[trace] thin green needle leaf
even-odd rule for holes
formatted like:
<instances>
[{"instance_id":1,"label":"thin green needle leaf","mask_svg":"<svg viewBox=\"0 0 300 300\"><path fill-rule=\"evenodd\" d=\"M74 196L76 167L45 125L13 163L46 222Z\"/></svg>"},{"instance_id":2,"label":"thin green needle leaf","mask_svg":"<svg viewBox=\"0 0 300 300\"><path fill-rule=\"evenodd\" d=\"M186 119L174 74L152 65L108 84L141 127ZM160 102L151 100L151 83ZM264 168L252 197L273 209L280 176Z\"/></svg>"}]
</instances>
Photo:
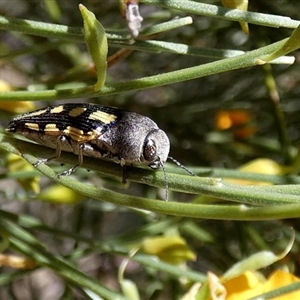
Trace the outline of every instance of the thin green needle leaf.
<instances>
[{"instance_id":1,"label":"thin green needle leaf","mask_svg":"<svg viewBox=\"0 0 300 300\"><path fill-rule=\"evenodd\" d=\"M278 49L272 53L268 55L261 58L262 61L267 62L271 61L277 58L278 57L285 55L285 54L293 51L299 49L300 45L300 26L293 31L293 32L290 38Z\"/></svg>"},{"instance_id":2,"label":"thin green needle leaf","mask_svg":"<svg viewBox=\"0 0 300 300\"><path fill-rule=\"evenodd\" d=\"M87 48L90 54L95 65L96 70L97 74L97 81L94 87L95 91L99 91L105 83L107 66L107 61L106 63L107 57L108 47L106 34L104 29L93 13L89 11L86 7L81 4L80 3L79 7L84 23L84 36Z\"/></svg>"}]
</instances>

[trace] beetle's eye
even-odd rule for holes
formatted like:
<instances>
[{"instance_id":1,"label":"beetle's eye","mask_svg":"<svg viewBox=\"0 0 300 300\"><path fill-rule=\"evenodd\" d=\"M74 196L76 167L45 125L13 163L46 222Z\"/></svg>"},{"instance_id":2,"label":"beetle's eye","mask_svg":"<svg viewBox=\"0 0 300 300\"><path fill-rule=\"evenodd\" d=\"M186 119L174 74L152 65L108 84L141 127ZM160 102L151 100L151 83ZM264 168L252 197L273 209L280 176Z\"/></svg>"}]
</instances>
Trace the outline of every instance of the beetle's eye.
<instances>
[{"instance_id":1,"label":"beetle's eye","mask_svg":"<svg viewBox=\"0 0 300 300\"><path fill-rule=\"evenodd\" d=\"M150 139L147 139L144 145L143 152L144 159L147 161L153 161L156 157L156 145L154 141Z\"/></svg>"}]
</instances>

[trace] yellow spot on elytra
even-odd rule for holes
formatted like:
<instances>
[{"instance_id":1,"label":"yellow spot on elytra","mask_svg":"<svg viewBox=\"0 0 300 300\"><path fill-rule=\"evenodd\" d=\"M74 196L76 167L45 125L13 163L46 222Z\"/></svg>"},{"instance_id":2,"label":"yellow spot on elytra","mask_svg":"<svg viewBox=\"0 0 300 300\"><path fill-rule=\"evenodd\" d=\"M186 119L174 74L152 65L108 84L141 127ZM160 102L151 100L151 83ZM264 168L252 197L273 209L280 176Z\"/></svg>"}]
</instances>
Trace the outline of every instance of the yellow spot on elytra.
<instances>
[{"instance_id":1,"label":"yellow spot on elytra","mask_svg":"<svg viewBox=\"0 0 300 300\"><path fill-rule=\"evenodd\" d=\"M117 118L117 116L113 114L109 114L100 110L96 111L89 115L89 119L91 119L102 122L105 124L108 124L116 120Z\"/></svg>"},{"instance_id":2,"label":"yellow spot on elytra","mask_svg":"<svg viewBox=\"0 0 300 300\"><path fill-rule=\"evenodd\" d=\"M36 123L25 123L25 126L29 129L37 131L39 131L39 125Z\"/></svg>"},{"instance_id":3,"label":"yellow spot on elytra","mask_svg":"<svg viewBox=\"0 0 300 300\"><path fill-rule=\"evenodd\" d=\"M51 114L57 113L61 113L64 109L64 106L63 105L59 105L59 106L52 108L50 111Z\"/></svg>"},{"instance_id":4,"label":"yellow spot on elytra","mask_svg":"<svg viewBox=\"0 0 300 300\"><path fill-rule=\"evenodd\" d=\"M86 111L87 108L81 107L77 107L73 109L69 112L69 116L71 117L75 117L79 116L85 111Z\"/></svg>"},{"instance_id":5,"label":"yellow spot on elytra","mask_svg":"<svg viewBox=\"0 0 300 300\"><path fill-rule=\"evenodd\" d=\"M46 125L44 131L46 134L51 135L56 135L60 134L60 130L57 128L56 124L50 123Z\"/></svg>"},{"instance_id":6,"label":"yellow spot on elytra","mask_svg":"<svg viewBox=\"0 0 300 300\"><path fill-rule=\"evenodd\" d=\"M91 131L90 131L87 133L85 133L81 130L77 128L70 126L69 126L62 132L66 135L70 137L71 137L71 139L77 142L87 142L92 140L96 138L96 136L95 132Z\"/></svg>"}]
</instances>

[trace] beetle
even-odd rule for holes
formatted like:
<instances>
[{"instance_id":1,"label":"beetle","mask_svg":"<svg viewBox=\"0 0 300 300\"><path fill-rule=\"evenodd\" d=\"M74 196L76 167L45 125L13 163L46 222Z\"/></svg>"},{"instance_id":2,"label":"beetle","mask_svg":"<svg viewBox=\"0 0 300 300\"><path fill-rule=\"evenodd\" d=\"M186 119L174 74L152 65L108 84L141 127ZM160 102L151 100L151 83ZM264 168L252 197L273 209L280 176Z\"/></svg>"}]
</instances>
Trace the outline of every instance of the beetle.
<instances>
[{"instance_id":1,"label":"beetle","mask_svg":"<svg viewBox=\"0 0 300 300\"><path fill-rule=\"evenodd\" d=\"M47 147L55 149L55 153L53 157L38 160L34 165L35 167L41 164L60 157L62 151L75 153L78 157L78 161L76 165L57 175L60 176L66 176L72 174L83 162L83 157L86 156L113 161L120 164L123 169L123 183L126 183L125 165L146 165L153 169L157 169L162 167L165 177L166 195L166 200L168 197L168 184L164 164L168 158L192 175L196 175L186 168L173 158L169 156L170 146L169 139L164 131L161 130L154 121L145 116L132 112L113 107L87 103L65 103L44 108L23 114L13 119L7 126L6 131L23 135L29 139Z\"/></svg>"}]
</instances>

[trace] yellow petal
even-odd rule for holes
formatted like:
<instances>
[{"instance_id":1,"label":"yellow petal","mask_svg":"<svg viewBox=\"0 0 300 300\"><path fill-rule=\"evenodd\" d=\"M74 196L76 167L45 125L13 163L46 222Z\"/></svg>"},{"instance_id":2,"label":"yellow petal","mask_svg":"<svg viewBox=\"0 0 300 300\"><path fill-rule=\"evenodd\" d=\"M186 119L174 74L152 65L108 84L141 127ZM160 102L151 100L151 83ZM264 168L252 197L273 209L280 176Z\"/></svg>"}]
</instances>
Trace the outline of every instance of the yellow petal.
<instances>
[{"instance_id":1,"label":"yellow petal","mask_svg":"<svg viewBox=\"0 0 300 300\"><path fill-rule=\"evenodd\" d=\"M288 173L291 169L290 167L278 164L278 163L270 159L266 158L259 158L261 159L256 159L247 163L240 167L239 170L243 172L254 173L270 175L283 175ZM231 180L226 180L226 181L234 184L249 185L267 185L272 183L260 181L255 181L243 180L233 179Z\"/></svg>"},{"instance_id":2,"label":"yellow petal","mask_svg":"<svg viewBox=\"0 0 300 300\"><path fill-rule=\"evenodd\" d=\"M263 283L261 276L258 276L257 273L247 271L239 276L229 280L223 283L224 286L227 292L227 296L226 300L236 300L247 299L263 293L264 293Z\"/></svg>"},{"instance_id":3,"label":"yellow petal","mask_svg":"<svg viewBox=\"0 0 300 300\"><path fill-rule=\"evenodd\" d=\"M0 109L11 112L18 113L22 113L35 109L35 104L34 106L33 102L27 101L0 101ZM8 83L6 81L0 80L0 92L8 92L13 90L13 87Z\"/></svg>"},{"instance_id":4,"label":"yellow petal","mask_svg":"<svg viewBox=\"0 0 300 300\"><path fill-rule=\"evenodd\" d=\"M36 267L37 265L36 261L33 260L28 258L23 257L19 257L14 255L0 254L0 266L4 266L9 267L16 269L32 269Z\"/></svg>"},{"instance_id":5,"label":"yellow petal","mask_svg":"<svg viewBox=\"0 0 300 300\"><path fill-rule=\"evenodd\" d=\"M185 240L180 237L176 236L170 237L157 237L145 239L142 244L142 249L145 253L158 256L160 259L173 264L179 264L184 262L187 260L195 260L196 255L189 248Z\"/></svg>"},{"instance_id":6,"label":"yellow petal","mask_svg":"<svg viewBox=\"0 0 300 300\"><path fill-rule=\"evenodd\" d=\"M36 107L32 102L26 101L1 101L0 104L0 109L18 114L27 112L35 109Z\"/></svg>"},{"instance_id":7,"label":"yellow petal","mask_svg":"<svg viewBox=\"0 0 300 300\"><path fill-rule=\"evenodd\" d=\"M265 292L273 290L299 281L299 278L287 272L280 270L278 270L273 273L272 273L267 281L264 285L264 288ZM273 298L275 300L287 300L300 299L300 291L296 291L284 295L279 297Z\"/></svg>"},{"instance_id":8,"label":"yellow petal","mask_svg":"<svg viewBox=\"0 0 300 300\"><path fill-rule=\"evenodd\" d=\"M229 280L224 283L224 288L225 286L227 292L227 296L226 300L234 300L247 299L268 292L272 291L279 288L299 281L299 278L287 272L280 270L278 270L271 274L267 280L263 280L259 273L250 272L246 272L235 278ZM300 299L300 291L296 291L285 295L273 298L271 299L282 300L287 300Z\"/></svg>"},{"instance_id":9,"label":"yellow petal","mask_svg":"<svg viewBox=\"0 0 300 300\"><path fill-rule=\"evenodd\" d=\"M276 175L283 175L287 173L289 169L290 168L279 164L273 160L266 158L259 158L261 159L256 159L240 167L239 170L243 171L244 172L251 172L263 174Z\"/></svg>"},{"instance_id":10,"label":"yellow petal","mask_svg":"<svg viewBox=\"0 0 300 300\"><path fill-rule=\"evenodd\" d=\"M38 199L54 203L63 204L75 204L83 200L85 197L81 195L70 189L58 184L52 186L45 190L37 196Z\"/></svg>"}]
</instances>

